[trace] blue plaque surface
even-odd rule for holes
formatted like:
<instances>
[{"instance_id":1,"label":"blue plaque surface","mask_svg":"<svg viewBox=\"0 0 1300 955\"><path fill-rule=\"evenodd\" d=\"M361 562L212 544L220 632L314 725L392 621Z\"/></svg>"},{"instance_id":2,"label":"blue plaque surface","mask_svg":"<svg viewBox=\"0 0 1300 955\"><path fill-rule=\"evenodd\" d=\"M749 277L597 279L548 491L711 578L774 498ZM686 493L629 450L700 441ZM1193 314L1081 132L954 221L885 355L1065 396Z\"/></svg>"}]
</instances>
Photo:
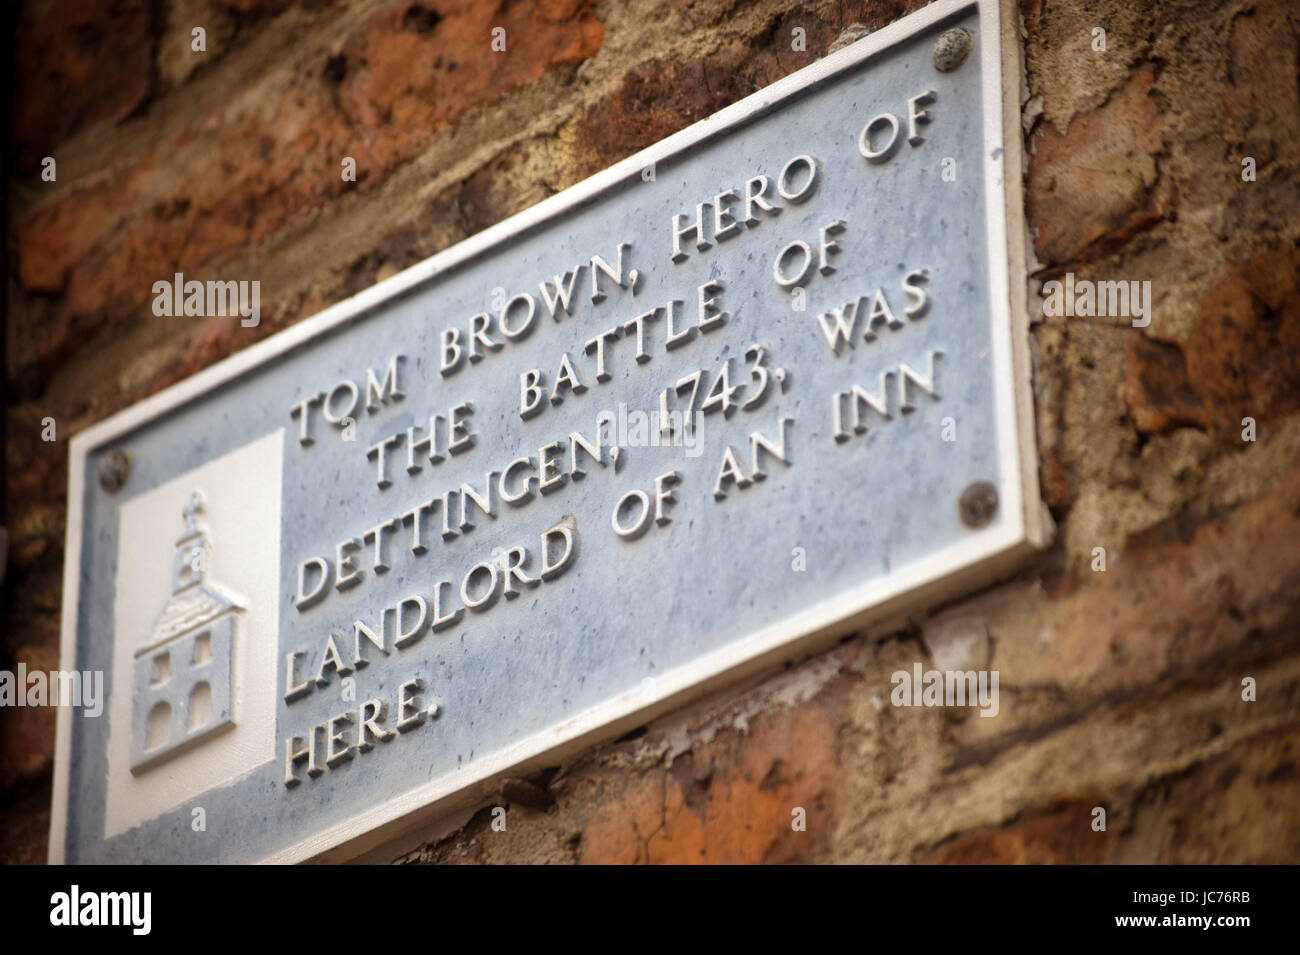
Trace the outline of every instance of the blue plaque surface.
<instances>
[{"instance_id":1,"label":"blue plaque surface","mask_svg":"<svg viewBox=\"0 0 1300 955\"><path fill-rule=\"evenodd\" d=\"M1000 574L1042 539L1027 389L1017 111L996 2L943 0L843 50L561 194L81 434L73 443L62 666L103 673L109 694L102 717L61 710L51 853L53 860L235 862L351 858L457 807L482 800L501 778L547 766L737 676L796 656L869 621L908 612ZM111 454L130 463L122 486L99 478Z\"/></svg>"}]
</instances>

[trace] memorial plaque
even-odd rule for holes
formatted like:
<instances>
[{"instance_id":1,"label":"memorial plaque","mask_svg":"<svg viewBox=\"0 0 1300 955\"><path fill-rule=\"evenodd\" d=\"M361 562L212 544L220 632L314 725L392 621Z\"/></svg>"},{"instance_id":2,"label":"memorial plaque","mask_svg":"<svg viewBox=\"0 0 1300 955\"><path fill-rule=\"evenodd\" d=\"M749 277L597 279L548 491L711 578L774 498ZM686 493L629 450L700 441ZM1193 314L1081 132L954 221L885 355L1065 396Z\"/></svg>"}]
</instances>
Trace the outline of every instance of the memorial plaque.
<instances>
[{"instance_id":1,"label":"memorial plaque","mask_svg":"<svg viewBox=\"0 0 1300 955\"><path fill-rule=\"evenodd\" d=\"M80 434L72 445L62 667L103 672L108 694L103 716L60 710L51 858L70 861L286 861L352 858L487 794L503 776L527 774L740 676L807 653L862 624L913 611L1003 573L1041 538L1026 368L1017 73L1005 67L996 2L937 2L547 201Z\"/></svg>"}]
</instances>

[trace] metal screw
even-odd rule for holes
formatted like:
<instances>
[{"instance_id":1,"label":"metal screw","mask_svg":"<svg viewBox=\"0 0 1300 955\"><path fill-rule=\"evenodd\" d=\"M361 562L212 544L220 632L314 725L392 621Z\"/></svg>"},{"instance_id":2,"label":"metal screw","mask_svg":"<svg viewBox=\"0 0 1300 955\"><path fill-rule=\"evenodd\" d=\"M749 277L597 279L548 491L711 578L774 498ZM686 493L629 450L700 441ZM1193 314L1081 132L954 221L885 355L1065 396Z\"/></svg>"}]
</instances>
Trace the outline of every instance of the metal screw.
<instances>
[{"instance_id":1,"label":"metal screw","mask_svg":"<svg viewBox=\"0 0 1300 955\"><path fill-rule=\"evenodd\" d=\"M127 481L130 471L130 458L126 453L118 449L114 449L101 458L98 465L98 475L101 486L105 491L112 493L121 489Z\"/></svg>"},{"instance_id":2,"label":"metal screw","mask_svg":"<svg viewBox=\"0 0 1300 955\"><path fill-rule=\"evenodd\" d=\"M988 524L997 510L998 502L998 494L994 485L986 481L978 481L967 486L959 498L958 508L961 519L969 527L978 528Z\"/></svg>"},{"instance_id":3,"label":"metal screw","mask_svg":"<svg viewBox=\"0 0 1300 955\"><path fill-rule=\"evenodd\" d=\"M939 36L935 42L933 50L933 61L935 68L942 72L953 72L966 60L972 45L972 37L969 31L961 27L948 30Z\"/></svg>"}]
</instances>

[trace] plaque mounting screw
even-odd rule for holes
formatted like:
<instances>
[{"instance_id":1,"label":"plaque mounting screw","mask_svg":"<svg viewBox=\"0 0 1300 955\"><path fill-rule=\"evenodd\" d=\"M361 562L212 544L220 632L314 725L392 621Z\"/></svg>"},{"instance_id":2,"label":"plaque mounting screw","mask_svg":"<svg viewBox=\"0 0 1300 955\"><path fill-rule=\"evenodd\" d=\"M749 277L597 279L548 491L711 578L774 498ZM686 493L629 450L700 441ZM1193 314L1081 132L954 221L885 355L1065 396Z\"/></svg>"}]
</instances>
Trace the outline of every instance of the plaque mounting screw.
<instances>
[{"instance_id":1,"label":"plaque mounting screw","mask_svg":"<svg viewBox=\"0 0 1300 955\"><path fill-rule=\"evenodd\" d=\"M105 491L112 493L121 489L127 481L130 471L130 458L126 453L118 449L114 449L106 454L98 463L98 475L101 486Z\"/></svg>"},{"instance_id":2,"label":"plaque mounting screw","mask_svg":"<svg viewBox=\"0 0 1300 955\"><path fill-rule=\"evenodd\" d=\"M953 72L966 60L972 46L972 37L968 30L959 27L945 31L936 39L933 50L933 61L935 68L941 72Z\"/></svg>"},{"instance_id":3,"label":"plaque mounting screw","mask_svg":"<svg viewBox=\"0 0 1300 955\"><path fill-rule=\"evenodd\" d=\"M998 494L994 485L986 481L978 481L967 486L959 498L958 508L961 519L967 526L974 528L982 527L989 523L997 509L998 503Z\"/></svg>"}]
</instances>

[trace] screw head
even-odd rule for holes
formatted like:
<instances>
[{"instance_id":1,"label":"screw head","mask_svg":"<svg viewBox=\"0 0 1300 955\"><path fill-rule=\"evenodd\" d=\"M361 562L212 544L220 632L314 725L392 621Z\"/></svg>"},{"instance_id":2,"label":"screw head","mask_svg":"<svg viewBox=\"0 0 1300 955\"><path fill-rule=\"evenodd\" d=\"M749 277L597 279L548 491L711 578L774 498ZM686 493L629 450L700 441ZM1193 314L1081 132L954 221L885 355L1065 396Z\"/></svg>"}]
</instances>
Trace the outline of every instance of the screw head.
<instances>
[{"instance_id":1,"label":"screw head","mask_svg":"<svg viewBox=\"0 0 1300 955\"><path fill-rule=\"evenodd\" d=\"M998 504L998 494L994 485L986 481L978 481L967 486L960 496L958 503L959 514L963 523L972 528L983 527L989 523L996 512Z\"/></svg>"},{"instance_id":2,"label":"screw head","mask_svg":"<svg viewBox=\"0 0 1300 955\"><path fill-rule=\"evenodd\" d=\"M103 456L98 463L98 477L102 488L111 494L121 489L127 481L130 471L130 459L128 455L119 449L114 449Z\"/></svg>"},{"instance_id":3,"label":"screw head","mask_svg":"<svg viewBox=\"0 0 1300 955\"><path fill-rule=\"evenodd\" d=\"M969 54L972 44L972 36L966 29L958 27L946 31L936 39L933 50L933 61L935 68L941 72L952 72L962 65Z\"/></svg>"}]
</instances>

